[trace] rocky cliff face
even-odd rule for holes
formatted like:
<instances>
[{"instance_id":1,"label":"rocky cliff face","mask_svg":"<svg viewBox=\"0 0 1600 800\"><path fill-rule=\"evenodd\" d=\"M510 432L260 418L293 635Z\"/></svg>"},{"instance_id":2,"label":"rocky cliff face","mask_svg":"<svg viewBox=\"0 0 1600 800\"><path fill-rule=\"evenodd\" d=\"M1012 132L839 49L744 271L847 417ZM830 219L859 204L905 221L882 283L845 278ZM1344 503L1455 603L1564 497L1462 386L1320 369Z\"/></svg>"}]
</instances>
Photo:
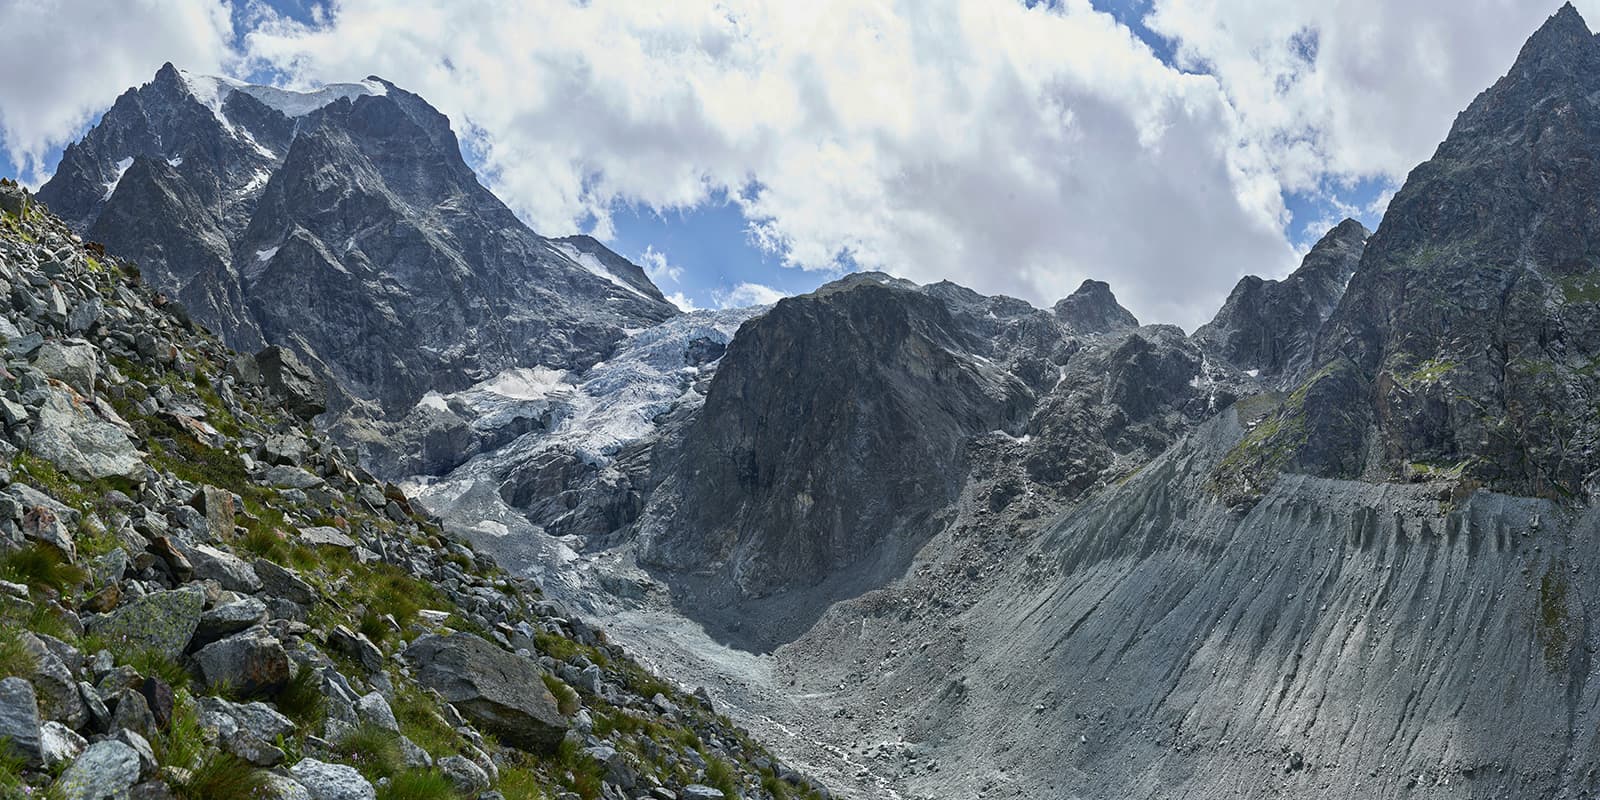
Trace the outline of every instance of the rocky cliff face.
<instances>
[{"instance_id":1,"label":"rocky cliff face","mask_svg":"<svg viewBox=\"0 0 1600 800\"><path fill-rule=\"evenodd\" d=\"M1315 352L1316 337L1341 300L1364 251L1369 232L1356 220L1346 220L1325 235L1309 252L1299 268L1283 281L1267 280L1252 276L1241 279L1213 320L1195 331L1193 338L1199 346L1237 368L1277 386L1295 386L1308 375Z\"/></svg>"},{"instance_id":2,"label":"rocky cliff face","mask_svg":"<svg viewBox=\"0 0 1600 800\"><path fill-rule=\"evenodd\" d=\"M639 269L587 237L551 241L534 234L478 182L463 160L447 120L418 97L378 79L299 93L186 74L166 65L150 83L124 94L82 141L69 147L56 174L40 191L41 199L107 248L139 262L152 283L181 301L196 320L221 333L228 343L251 351L267 343L289 346L335 379L339 407L370 403L371 416L383 418L406 414L428 390L455 391L518 366L583 367L603 359L628 330L649 326L677 314Z\"/></svg>"},{"instance_id":3,"label":"rocky cliff face","mask_svg":"<svg viewBox=\"0 0 1600 800\"><path fill-rule=\"evenodd\" d=\"M1600 188L1600 105L1595 104L1600 45L1570 4L1550 19L1526 44L1510 72L1463 111L1434 157L1411 173L1364 252L1346 295L1317 344L1314 377L1297 396L1302 405L1285 409L1259 447L1268 466L1367 479L1452 476L1512 492L1570 499L1590 497L1600 419L1596 419L1596 338L1600 211L1590 199Z\"/></svg>"}]
</instances>

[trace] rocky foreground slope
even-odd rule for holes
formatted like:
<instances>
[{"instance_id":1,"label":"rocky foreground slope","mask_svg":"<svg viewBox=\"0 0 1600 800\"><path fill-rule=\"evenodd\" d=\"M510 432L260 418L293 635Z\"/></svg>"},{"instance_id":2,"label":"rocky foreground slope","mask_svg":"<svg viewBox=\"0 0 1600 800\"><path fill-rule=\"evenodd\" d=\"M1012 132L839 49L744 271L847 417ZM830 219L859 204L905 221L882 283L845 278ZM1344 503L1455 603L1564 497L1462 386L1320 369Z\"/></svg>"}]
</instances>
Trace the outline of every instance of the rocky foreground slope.
<instances>
[{"instance_id":1,"label":"rocky foreground slope","mask_svg":"<svg viewBox=\"0 0 1600 800\"><path fill-rule=\"evenodd\" d=\"M396 488L378 481L308 428L325 388L290 354L273 348L253 357L234 354L193 323L181 307L144 284L137 267L84 242L13 184L0 182L0 286L9 301L0 317L0 458L0 738L0 797L357 800L361 798L777 798L826 796L713 711L708 702L646 672L598 631L449 538Z\"/></svg>"}]
</instances>

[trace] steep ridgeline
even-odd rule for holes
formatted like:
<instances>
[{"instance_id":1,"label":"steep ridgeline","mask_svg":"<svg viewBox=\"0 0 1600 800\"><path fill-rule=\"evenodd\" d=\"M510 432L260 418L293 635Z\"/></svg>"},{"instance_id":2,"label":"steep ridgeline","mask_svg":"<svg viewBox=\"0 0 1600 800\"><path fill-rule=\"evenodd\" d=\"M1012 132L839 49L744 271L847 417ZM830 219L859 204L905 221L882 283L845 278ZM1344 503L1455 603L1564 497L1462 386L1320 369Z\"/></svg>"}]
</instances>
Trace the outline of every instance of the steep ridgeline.
<instances>
[{"instance_id":1,"label":"steep ridgeline","mask_svg":"<svg viewBox=\"0 0 1600 800\"><path fill-rule=\"evenodd\" d=\"M713 711L704 691L690 694L652 674L525 579L508 576L483 555L446 537L397 487L377 481L309 426L301 392L315 386L277 350L257 359L232 353L141 280L137 268L82 240L9 181L0 181L0 292L10 298L0 323L0 797L328 800L563 798L818 798L827 796Z\"/></svg>"},{"instance_id":2,"label":"steep ridgeline","mask_svg":"<svg viewBox=\"0 0 1600 800\"><path fill-rule=\"evenodd\" d=\"M1201 348L1233 366L1278 387L1294 387L1309 375L1318 333L1339 302L1356 269L1370 234L1362 224L1349 218L1325 235L1309 252L1298 270L1280 282L1249 276L1240 280L1212 321L1196 330L1192 337Z\"/></svg>"},{"instance_id":3,"label":"steep ridgeline","mask_svg":"<svg viewBox=\"0 0 1600 800\"><path fill-rule=\"evenodd\" d=\"M1525 45L1511 70L1463 111L1432 159L1413 170L1372 237L1346 295L1317 344L1314 375L1261 428L1222 481L1247 498L1261 491L1260 479L1282 468L1328 476L1431 480L1569 500L1593 498L1600 411L1600 207L1592 200L1600 190L1600 44L1570 4L1550 19Z\"/></svg>"},{"instance_id":4,"label":"steep ridgeline","mask_svg":"<svg viewBox=\"0 0 1600 800\"><path fill-rule=\"evenodd\" d=\"M370 402L370 417L406 414L429 390L458 391L510 368L526 366L585 367L604 358L627 331L648 326L677 314L641 270L588 237L548 240L532 232L481 184L464 162L447 119L418 97L377 78L300 93L183 73L168 64L146 85L127 91L82 140L68 147L58 170L39 197L88 237L141 264L148 281L179 300L195 318L244 351L281 343L336 379L338 407Z\"/></svg>"}]
</instances>

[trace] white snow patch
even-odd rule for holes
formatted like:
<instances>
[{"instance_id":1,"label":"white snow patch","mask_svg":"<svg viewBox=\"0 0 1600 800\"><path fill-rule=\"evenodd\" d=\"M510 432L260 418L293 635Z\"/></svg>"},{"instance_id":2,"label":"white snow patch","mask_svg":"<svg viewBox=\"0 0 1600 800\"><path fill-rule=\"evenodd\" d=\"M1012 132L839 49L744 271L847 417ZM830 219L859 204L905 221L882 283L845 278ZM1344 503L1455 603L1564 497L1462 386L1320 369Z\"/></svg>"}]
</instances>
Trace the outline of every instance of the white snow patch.
<instances>
[{"instance_id":1,"label":"white snow patch","mask_svg":"<svg viewBox=\"0 0 1600 800\"><path fill-rule=\"evenodd\" d=\"M240 190L240 194L248 194L264 187L271 177L271 174L265 170L257 170L249 181Z\"/></svg>"},{"instance_id":2,"label":"white snow patch","mask_svg":"<svg viewBox=\"0 0 1600 800\"><path fill-rule=\"evenodd\" d=\"M563 370L552 369L544 367L510 369L501 373L494 378L480 384L478 388L510 399L535 401L545 399L553 392L566 386L567 372Z\"/></svg>"},{"instance_id":3,"label":"white snow patch","mask_svg":"<svg viewBox=\"0 0 1600 800\"><path fill-rule=\"evenodd\" d=\"M279 247L276 246L256 251L256 257L258 261L266 262L275 256L279 250Z\"/></svg>"},{"instance_id":4,"label":"white snow patch","mask_svg":"<svg viewBox=\"0 0 1600 800\"><path fill-rule=\"evenodd\" d=\"M586 270L599 277L603 278L635 295L651 299L640 290L609 271L601 261L594 255L580 250L569 243L557 243L555 247L572 261Z\"/></svg>"},{"instance_id":5,"label":"white snow patch","mask_svg":"<svg viewBox=\"0 0 1600 800\"><path fill-rule=\"evenodd\" d=\"M387 87L377 81L365 80L355 83L337 83L306 91L299 91L248 83L228 77L193 74L179 69L179 74L192 95L211 110L226 127L232 130L234 125L223 115L222 106L229 94L239 91L290 117L303 116L341 99L353 99L362 95L382 96L387 94Z\"/></svg>"},{"instance_id":6,"label":"white snow patch","mask_svg":"<svg viewBox=\"0 0 1600 800\"><path fill-rule=\"evenodd\" d=\"M418 407L427 407L442 411L449 411L449 406L443 395L436 391L428 391L418 403Z\"/></svg>"},{"instance_id":7,"label":"white snow patch","mask_svg":"<svg viewBox=\"0 0 1600 800\"><path fill-rule=\"evenodd\" d=\"M1245 374L1252 378L1258 378L1260 373L1260 368L1247 370L1246 369Z\"/></svg>"},{"instance_id":8,"label":"white snow patch","mask_svg":"<svg viewBox=\"0 0 1600 800\"><path fill-rule=\"evenodd\" d=\"M183 157L175 157L167 160L168 166L176 167L181 166L183 162Z\"/></svg>"},{"instance_id":9,"label":"white snow patch","mask_svg":"<svg viewBox=\"0 0 1600 800\"><path fill-rule=\"evenodd\" d=\"M105 201L109 199L119 184L121 179L133 162L133 157L127 157L118 161L115 165L116 173L112 180L107 182L103 198Z\"/></svg>"}]
</instances>

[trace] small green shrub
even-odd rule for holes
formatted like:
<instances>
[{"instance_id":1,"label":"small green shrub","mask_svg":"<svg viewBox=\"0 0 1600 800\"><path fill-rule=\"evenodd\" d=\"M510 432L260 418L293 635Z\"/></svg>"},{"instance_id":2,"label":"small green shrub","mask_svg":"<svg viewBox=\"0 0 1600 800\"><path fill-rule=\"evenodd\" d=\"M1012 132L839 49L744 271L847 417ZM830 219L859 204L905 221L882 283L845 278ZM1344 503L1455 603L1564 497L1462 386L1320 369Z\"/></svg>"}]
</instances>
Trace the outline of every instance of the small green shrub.
<instances>
[{"instance_id":1,"label":"small green shrub","mask_svg":"<svg viewBox=\"0 0 1600 800\"><path fill-rule=\"evenodd\" d=\"M728 797L740 797L735 773L730 765L724 760L714 755L707 757L706 780L709 785L720 790Z\"/></svg>"},{"instance_id":2,"label":"small green shrub","mask_svg":"<svg viewBox=\"0 0 1600 800\"><path fill-rule=\"evenodd\" d=\"M163 766L171 766L187 770L194 769L208 749L195 704L186 691L180 694L167 729L159 733L151 742L157 761Z\"/></svg>"},{"instance_id":3,"label":"small green shrub","mask_svg":"<svg viewBox=\"0 0 1600 800\"><path fill-rule=\"evenodd\" d=\"M0 625L0 679L11 677L27 677L32 675L37 666L35 658L23 643L20 629L8 624Z\"/></svg>"},{"instance_id":4,"label":"small green shrub","mask_svg":"<svg viewBox=\"0 0 1600 800\"><path fill-rule=\"evenodd\" d=\"M368 779L374 781L395 776L404 770L404 758L399 739L394 733L371 723L362 723L334 744L334 750L345 758Z\"/></svg>"},{"instance_id":5,"label":"small green shrub","mask_svg":"<svg viewBox=\"0 0 1600 800\"><path fill-rule=\"evenodd\" d=\"M396 693L392 708L406 737L435 757L442 757L458 752L461 746L461 738L439 713L431 697L411 683L402 683Z\"/></svg>"},{"instance_id":6,"label":"small green shrub","mask_svg":"<svg viewBox=\"0 0 1600 800\"><path fill-rule=\"evenodd\" d=\"M220 798L245 798L260 797L267 784L266 775L249 763L232 754L221 751L214 751L207 755L186 780L173 787L177 796L183 800L216 800Z\"/></svg>"},{"instance_id":7,"label":"small green shrub","mask_svg":"<svg viewBox=\"0 0 1600 800\"><path fill-rule=\"evenodd\" d=\"M576 713L581 706L580 698L575 690L555 675L545 673L541 675L545 685L557 701L559 712L565 716L570 716Z\"/></svg>"},{"instance_id":8,"label":"small green shrub","mask_svg":"<svg viewBox=\"0 0 1600 800\"><path fill-rule=\"evenodd\" d=\"M38 542L33 542L0 556L0 578L13 582L26 585L35 590L47 590L62 594L82 583L86 578L84 571L68 561L64 553L52 546Z\"/></svg>"},{"instance_id":9,"label":"small green shrub","mask_svg":"<svg viewBox=\"0 0 1600 800\"><path fill-rule=\"evenodd\" d=\"M302 666L280 691L274 701L279 711L292 720L303 730L315 730L320 728L326 716L327 700L322 691L320 677L314 669Z\"/></svg>"},{"instance_id":10,"label":"small green shrub","mask_svg":"<svg viewBox=\"0 0 1600 800\"><path fill-rule=\"evenodd\" d=\"M377 800L453 800L457 795L450 781L436 770L407 770L394 775L387 785L380 787L377 792Z\"/></svg>"},{"instance_id":11,"label":"small green shrub","mask_svg":"<svg viewBox=\"0 0 1600 800\"><path fill-rule=\"evenodd\" d=\"M132 666L140 675L158 677L176 690L188 687L191 677L188 671L174 659L156 649L142 649L126 660L127 665Z\"/></svg>"}]
</instances>

